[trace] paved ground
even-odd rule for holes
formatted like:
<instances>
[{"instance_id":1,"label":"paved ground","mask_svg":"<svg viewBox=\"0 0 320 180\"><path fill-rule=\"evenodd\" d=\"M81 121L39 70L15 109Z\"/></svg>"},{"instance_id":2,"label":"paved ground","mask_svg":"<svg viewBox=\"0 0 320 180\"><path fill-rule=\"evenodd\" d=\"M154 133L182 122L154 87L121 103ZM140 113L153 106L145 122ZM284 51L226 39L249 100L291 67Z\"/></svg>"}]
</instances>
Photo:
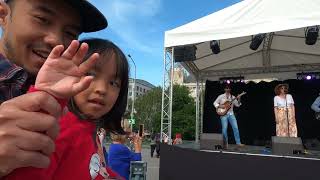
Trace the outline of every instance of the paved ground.
<instances>
[{"instance_id":1,"label":"paved ground","mask_svg":"<svg viewBox=\"0 0 320 180\"><path fill-rule=\"evenodd\" d=\"M150 156L150 148L143 148L142 153L142 160L147 162L147 180L159 180L159 158L156 158L155 155L152 159Z\"/></svg>"}]
</instances>

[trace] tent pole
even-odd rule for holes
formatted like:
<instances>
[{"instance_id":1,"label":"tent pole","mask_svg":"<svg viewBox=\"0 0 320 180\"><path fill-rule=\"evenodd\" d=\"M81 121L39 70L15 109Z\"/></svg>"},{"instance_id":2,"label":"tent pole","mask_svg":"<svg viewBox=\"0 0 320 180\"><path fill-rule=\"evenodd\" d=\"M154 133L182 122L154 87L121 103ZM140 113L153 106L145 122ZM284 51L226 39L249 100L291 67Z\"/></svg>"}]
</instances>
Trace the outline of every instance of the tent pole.
<instances>
[{"instance_id":1,"label":"tent pole","mask_svg":"<svg viewBox=\"0 0 320 180\"><path fill-rule=\"evenodd\" d=\"M162 95L162 99L161 120L161 134L160 138L161 142L163 142L163 138L167 138L170 144L171 140L171 136L172 112L172 96L173 68L173 59L174 55L173 53L174 49L172 48L166 48L164 49L163 70L163 78Z\"/></svg>"},{"instance_id":2,"label":"tent pole","mask_svg":"<svg viewBox=\"0 0 320 180\"><path fill-rule=\"evenodd\" d=\"M199 100L200 96L199 98L199 77L197 74L196 81L196 119L195 134L195 142L198 143L199 141L199 112L200 108L199 104L200 106Z\"/></svg>"}]
</instances>

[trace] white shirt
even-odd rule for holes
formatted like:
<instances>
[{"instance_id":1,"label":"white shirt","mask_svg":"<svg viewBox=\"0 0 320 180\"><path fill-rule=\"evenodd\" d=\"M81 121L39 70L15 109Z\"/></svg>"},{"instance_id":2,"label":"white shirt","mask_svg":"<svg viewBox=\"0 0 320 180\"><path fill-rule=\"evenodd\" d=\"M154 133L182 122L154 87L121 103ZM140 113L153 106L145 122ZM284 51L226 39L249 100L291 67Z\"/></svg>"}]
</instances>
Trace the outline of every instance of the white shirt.
<instances>
[{"instance_id":1,"label":"white shirt","mask_svg":"<svg viewBox=\"0 0 320 180\"><path fill-rule=\"evenodd\" d=\"M287 93L286 98L282 98L279 96L275 96L274 99L274 107L288 107L292 105L294 105L294 101L291 95L289 93L288 95Z\"/></svg>"},{"instance_id":2,"label":"white shirt","mask_svg":"<svg viewBox=\"0 0 320 180\"><path fill-rule=\"evenodd\" d=\"M320 95L314 102L311 107L315 112L320 112Z\"/></svg>"},{"instance_id":3,"label":"white shirt","mask_svg":"<svg viewBox=\"0 0 320 180\"><path fill-rule=\"evenodd\" d=\"M233 114L233 106L236 105L234 106L238 107L242 104L236 99L234 98L236 98L235 96L231 95L227 96L225 92L224 94L219 95L215 101L214 100L214 104L215 108L218 108L218 106L223 104L227 101L232 101L232 99L235 99L233 102L230 109L229 108L228 114Z\"/></svg>"}]
</instances>

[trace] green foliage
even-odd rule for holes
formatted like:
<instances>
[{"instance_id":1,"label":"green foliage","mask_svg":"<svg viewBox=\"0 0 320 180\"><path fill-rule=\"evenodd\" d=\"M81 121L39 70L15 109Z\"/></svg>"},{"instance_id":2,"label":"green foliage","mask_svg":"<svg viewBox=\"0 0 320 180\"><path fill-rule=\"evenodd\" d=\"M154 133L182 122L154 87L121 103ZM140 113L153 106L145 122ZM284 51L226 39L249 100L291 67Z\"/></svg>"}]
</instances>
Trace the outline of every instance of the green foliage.
<instances>
[{"instance_id":1,"label":"green foliage","mask_svg":"<svg viewBox=\"0 0 320 180\"><path fill-rule=\"evenodd\" d=\"M173 90L173 103L172 108L173 112L172 117L172 134L174 137L176 133L181 133L183 137L183 139L190 140L194 140L195 134L195 119L196 115L195 108L195 103L193 98L189 95L189 91L187 87L184 86L174 85Z\"/></svg>"},{"instance_id":2,"label":"green foliage","mask_svg":"<svg viewBox=\"0 0 320 180\"><path fill-rule=\"evenodd\" d=\"M176 133L181 133L184 140L194 140L195 128L195 103L193 98L189 94L188 88L184 86L174 85L173 90L173 100L172 109L173 113L172 116L172 137L173 139ZM137 130L140 124L145 124L145 129L151 132L160 132L161 124L161 113L162 95L162 91L161 87L156 87L144 95L136 98L135 107L136 113L134 117L136 120L136 125L134 125L134 129ZM128 113L130 117L130 112L128 112ZM131 111L130 107L128 110Z\"/></svg>"},{"instance_id":3,"label":"green foliage","mask_svg":"<svg viewBox=\"0 0 320 180\"><path fill-rule=\"evenodd\" d=\"M150 132L160 132L161 114L161 105L162 91L161 87L156 87L142 96L137 97L135 104L135 108L136 112L135 114L136 124L133 128L137 130L139 126L139 124L144 124L145 130L147 130Z\"/></svg>"}]
</instances>

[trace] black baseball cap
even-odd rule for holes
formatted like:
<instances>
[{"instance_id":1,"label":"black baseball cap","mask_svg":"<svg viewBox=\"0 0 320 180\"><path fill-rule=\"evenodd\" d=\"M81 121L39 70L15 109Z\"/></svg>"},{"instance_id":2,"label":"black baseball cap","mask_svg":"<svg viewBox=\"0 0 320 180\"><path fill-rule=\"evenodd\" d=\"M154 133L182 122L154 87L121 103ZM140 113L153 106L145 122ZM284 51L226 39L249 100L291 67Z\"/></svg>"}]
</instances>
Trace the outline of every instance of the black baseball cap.
<instances>
[{"instance_id":1,"label":"black baseball cap","mask_svg":"<svg viewBox=\"0 0 320 180\"><path fill-rule=\"evenodd\" d=\"M98 9L87 0L63 0L67 3L73 8L77 10L79 13L82 19L83 25L82 23L83 28L82 31L85 32L93 32L101 30L106 28L108 25L107 19L105 17ZM5 0L5 2L11 1L9 0Z\"/></svg>"},{"instance_id":2,"label":"black baseball cap","mask_svg":"<svg viewBox=\"0 0 320 180\"><path fill-rule=\"evenodd\" d=\"M101 30L106 28L108 25L107 19L105 17L98 9L87 0L64 0L74 8L78 10L82 19L83 25L83 32L93 32Z\"/></svg>"}]
</instances>

